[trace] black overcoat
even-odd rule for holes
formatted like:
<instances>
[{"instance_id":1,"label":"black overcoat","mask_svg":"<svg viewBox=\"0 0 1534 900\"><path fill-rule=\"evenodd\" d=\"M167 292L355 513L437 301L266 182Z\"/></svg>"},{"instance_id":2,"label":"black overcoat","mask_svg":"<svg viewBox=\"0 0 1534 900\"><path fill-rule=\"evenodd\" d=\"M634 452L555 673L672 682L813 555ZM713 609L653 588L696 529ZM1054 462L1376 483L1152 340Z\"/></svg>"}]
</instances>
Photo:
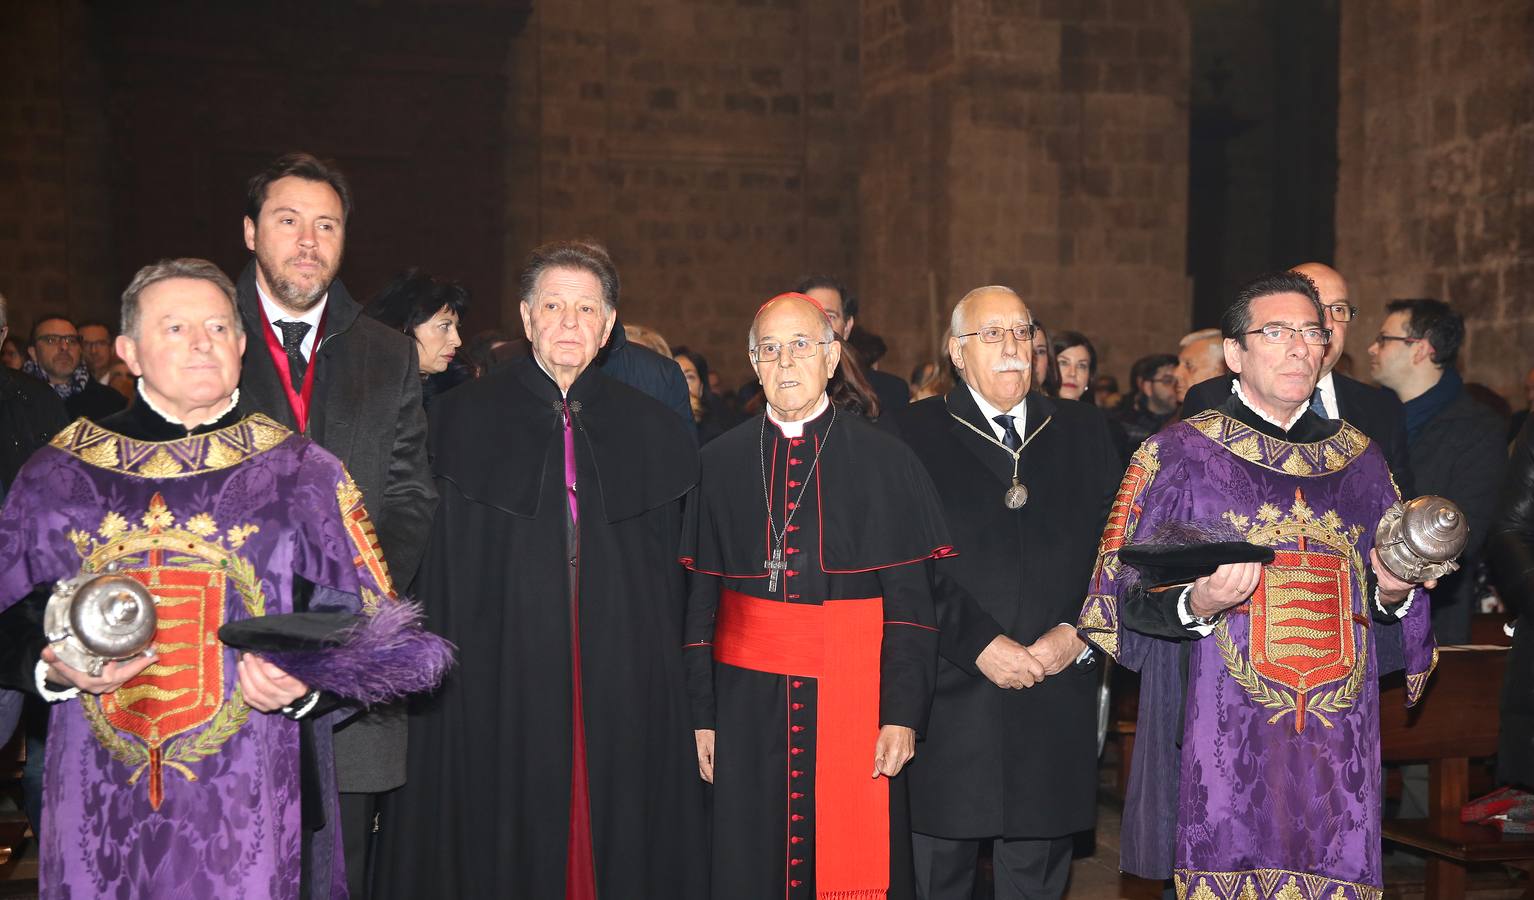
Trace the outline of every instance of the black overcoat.
<instances>
[{"instance_id":1,"label":"black overcoat","mask_svg":"<svg viewBox=\"0 0 1534 900\"><path fill-rule=\"evenodd\" d=\"M909 769L913 831L951 839L1056 837L1091 828L1095 817L1096 730L1095 691L1099 669L1074 665L1028 690L1003 690L986 679L975 666L976 656L1002 632L1027 645L1058 624L1074 624L1086 592L1102 530L1122 469L1104 414L1088 404L1029 395L1024 438L1043 426L1022 451L1019 473L1031 496L1020 510L1007 510L1002 499L1012 477L1012 456L955 419L954 415L992 435L968 387L960 384L946 397L934 397L911 405L896 417L896 426L928 470L941 496L957 556L936 562L941 655L935 696L925 739Z\"/></svg>"},{"instance_id":2,"label":"black overcoat","mask_svg":"<svg viewBox=\"0 0 1534 900\"><path fill-rule=\"evenodd\" d=\"M563 898L572 785L574 671L578 652L597 890L600 897L700 898L706 893L704 802L683 674L684 572L676 560L683 497L697 479L697 449L686 424L657 401L588 367L571 387L577 472L578 540L569 528L560 391L531 359L521 359L443 395L432 405L430 446L441 502L417 584L430 628L457 644L460 664L436 693L412 713L407 782L389 801L395 827L385 830L377 889L381 898Z\"/></svg>"}]
</instances>

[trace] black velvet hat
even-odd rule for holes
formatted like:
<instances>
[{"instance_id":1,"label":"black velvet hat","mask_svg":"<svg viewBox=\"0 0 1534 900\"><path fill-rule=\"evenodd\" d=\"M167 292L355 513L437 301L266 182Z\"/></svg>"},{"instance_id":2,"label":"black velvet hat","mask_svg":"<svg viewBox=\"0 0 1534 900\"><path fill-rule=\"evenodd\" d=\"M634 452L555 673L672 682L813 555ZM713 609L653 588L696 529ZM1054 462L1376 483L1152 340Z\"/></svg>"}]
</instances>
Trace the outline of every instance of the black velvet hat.
<instances>
[{"instance_id":1,"label":"black velvet hat","mask_svg":"<svg viewBox=\"0 0 1534 900\"><path fill-rule=\"evenodd\" d=\"M303 612L260 616L229 622L219 628L218 637L225 645L245 651L260 653L311 652L338 647L345 643L352 629L365 621L364 617L348 612Z\"/></svg>"},{"instance_id":2,"label":"black velvet hat","mask_svg":"<svg viewBox=\"0 0 1534 900\"><path fill-rule=\"evenodd\" d=\"M1160 527L1147 542L1123 546L1118 553L1119 560L1137 571L1140 583L1150 590L1191 583L1202 577L1211 575L1220 565L1251 562L1270 564L1275 560L1274 549L1239 540L1240 535L1231 527L1222 523L1212 525L1182 522L1169 522Z\"/></svg>"}]
</instances>

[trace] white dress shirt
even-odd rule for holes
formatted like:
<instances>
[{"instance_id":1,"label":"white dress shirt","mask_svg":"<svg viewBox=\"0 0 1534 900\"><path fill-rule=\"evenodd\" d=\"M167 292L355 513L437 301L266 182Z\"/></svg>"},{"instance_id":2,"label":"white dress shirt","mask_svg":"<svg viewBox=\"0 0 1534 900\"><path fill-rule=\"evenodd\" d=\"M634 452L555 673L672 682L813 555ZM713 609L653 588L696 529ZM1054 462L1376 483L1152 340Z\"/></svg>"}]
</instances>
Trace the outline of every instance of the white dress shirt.
<instances>
[{"instance_id":1,"label":"white dress shirt","mask_svg":"<svg viewBox=\"0 0 1534 900\"><path fill-rule=\"evenodd\" d=\"M328 293L313 307L301 316L294 316L286 312L276 305L261 287L258 280L257 289L263 311L270 328L277 337L280 345L284 336L281 330L274 325L278 321L303 322L309 324L310 328L301 342L300 350L306 362L311 360L313 350L328 299Z\"/></svg>"},{"instance_id":2,"label":"white dress shirt","mask_svg":"<svg viewBox=\"0 0 1534 900\"><path fill-rule=\"evenodd\" d=\"M986 421L990 424L992 432L998 441L1004 441L1005 430L1001 424L995 421L995 417L1003 412L992 405L977 391L972 386L966 385ZM1005 413L1016 417L1013 425L1021 438L1026 432L1026 396L1024 400Z\"/></svg>"}]
</instances>

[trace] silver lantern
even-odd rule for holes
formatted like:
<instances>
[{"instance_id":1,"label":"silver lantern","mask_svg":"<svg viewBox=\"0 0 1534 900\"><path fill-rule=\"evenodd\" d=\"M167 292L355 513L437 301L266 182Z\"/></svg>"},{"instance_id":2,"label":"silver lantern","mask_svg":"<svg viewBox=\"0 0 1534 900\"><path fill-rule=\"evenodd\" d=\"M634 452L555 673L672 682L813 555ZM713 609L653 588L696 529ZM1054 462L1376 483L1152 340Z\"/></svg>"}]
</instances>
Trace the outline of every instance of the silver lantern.
<instances>
[{"instance_id":1,"label":"silver lantern","mask_svg":"<svg viewBox=\"0 0 1534 900\"><path fill-rule=\"evenodd\" d=\"M1468 525L1462 512L1454 503L1440 496L1426 495L1404 503L1398 501L1387 510L1378 525L1375 534L1375 547L1385 568L1402 581L1419 583L1440 578L1458 570L1457 560L1468 539Z\"/></svg>"},{"instance_id":2,"label":"silver lantern","mask_svg":"<svg viewBox=\"0 0 1534 900\"><path fill-rule=\"evenodd\" d=\"M61 662L98 677L107 662L135 657L151 644L157 628L155 598L139 581L110 571L104 574L82 574L57 583L45 610L43 631Z\"/></svg>"}]
</instances>

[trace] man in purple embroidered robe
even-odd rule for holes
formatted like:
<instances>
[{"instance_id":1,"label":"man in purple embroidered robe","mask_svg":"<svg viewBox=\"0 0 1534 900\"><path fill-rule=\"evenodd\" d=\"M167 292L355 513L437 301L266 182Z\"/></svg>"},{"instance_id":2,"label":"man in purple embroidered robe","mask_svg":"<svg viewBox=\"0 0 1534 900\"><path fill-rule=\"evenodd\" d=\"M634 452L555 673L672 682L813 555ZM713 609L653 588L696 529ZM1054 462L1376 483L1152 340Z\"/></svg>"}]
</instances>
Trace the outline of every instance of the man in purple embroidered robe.
<instances>
[{"instance_id":1,"label":"man in purple embroidered robe","mask_svg":"<svg viewBox=\"0 0 1534 900\"><path fill-rule=\"evenodd\" d=\"M124 294L124 328L117 349L141 380L136 404L98 425L81 418L23 466L0 511L0 605L6 612L5 681L31 687L53 703L45 767L40 882L42 897L215 897L284 898L346 896L335 819L335 791L329 761L331 713L320 722L301 761L300 718L319 715L317 693L268 660L224 646L217 635L225 622L306 609L361 613L392 602L392 587L359 491L335 456L261 415L241 419L236 409L241 334L232 285L210 262L176 259L143 269ZM157 628L151 649L131 661L109 663L97 677L65 665L46 644L35 610L18 603L36 588L110 567L142 582L156 598Z\"/></svg>"},{"instance_id":2,"label":"man in purple embroidered robe","mask_svg":"<svg viewBox=\"0 0 1534 900\"><path fill-rule=\"evenodd\" d=\"M1082 637L1141 675L1139 723L1124 818L1122 868L1141 877L1173 878L1178 897L1375 900L1382 895L1378 675L1405 666L1411 702L1418 700L1436 658L1425 592L1383 571L1373 550L1374 527L1398 496L1379 448L1347 422L1321 418L1310 406L1328 332L1313 285L1302 276L1287 273L1263 278L1244 289L1223 319L1226 360L1239 377L1227 402L1154 435L1136 452L1122 483L1101 542L1094 576L1078 623ZM1242 540L1275 550L1275 562L1227 564L1187 585L1149 590L1118 557L1125 544L1158 542L1178 528Z\"/></svg>"}]
</instances>

